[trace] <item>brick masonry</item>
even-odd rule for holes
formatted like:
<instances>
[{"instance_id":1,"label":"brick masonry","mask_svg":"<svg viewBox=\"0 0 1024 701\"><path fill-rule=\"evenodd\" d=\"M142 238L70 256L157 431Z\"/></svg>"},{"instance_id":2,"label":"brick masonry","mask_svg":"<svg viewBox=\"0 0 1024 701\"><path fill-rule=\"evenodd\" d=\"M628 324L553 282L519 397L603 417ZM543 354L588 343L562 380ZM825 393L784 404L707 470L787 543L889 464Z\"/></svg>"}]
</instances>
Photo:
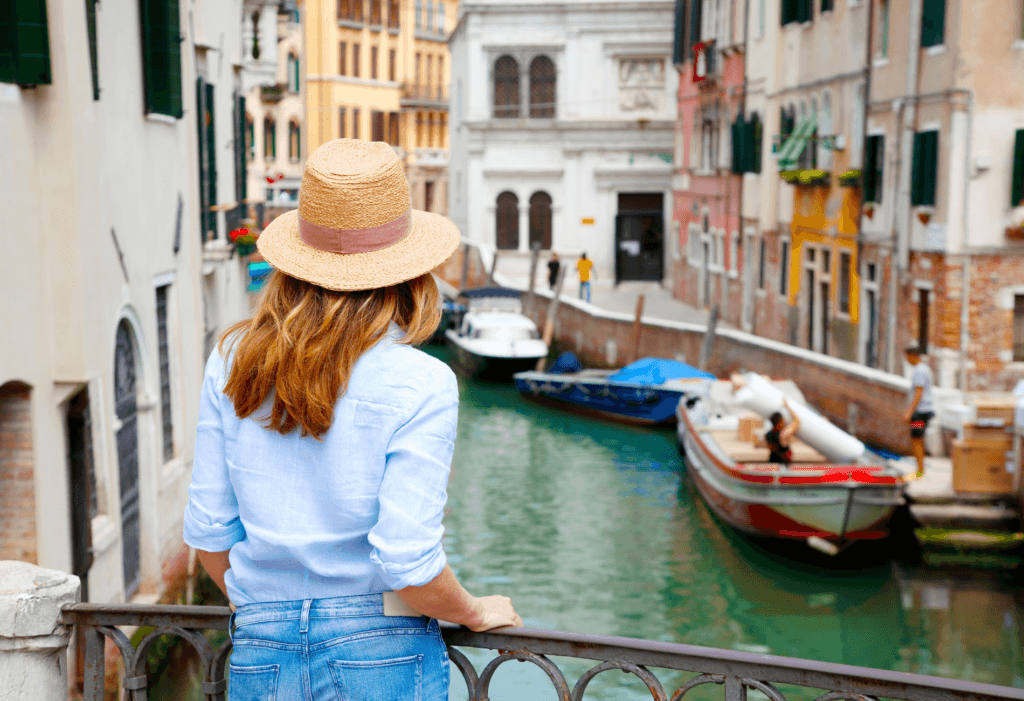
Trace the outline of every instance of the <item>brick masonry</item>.
<instances>
[{"instance_id":1,"label":"brick masonry","mask_svg":"<svg viewBox=\"0 0 1024 701\"><path fill-rule=\"evenodd\" d=\"M30 389L26 385L12 382L0 387L0 560L17 560L37 564L38 560L35 512L34 467L32 446Z\"/></svg>"}]
</instances>

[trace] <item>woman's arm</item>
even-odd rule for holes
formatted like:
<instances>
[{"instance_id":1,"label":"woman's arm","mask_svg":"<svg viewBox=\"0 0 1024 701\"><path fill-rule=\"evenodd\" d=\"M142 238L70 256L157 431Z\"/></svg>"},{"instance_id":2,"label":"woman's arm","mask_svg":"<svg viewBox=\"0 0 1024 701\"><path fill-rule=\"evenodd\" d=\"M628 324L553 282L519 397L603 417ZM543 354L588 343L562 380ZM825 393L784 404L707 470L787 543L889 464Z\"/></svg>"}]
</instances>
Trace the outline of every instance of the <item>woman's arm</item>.
<instances>
[{"instance_id":1,"label":"woman's arm","mask_svg":"<svg viewBox=\"0 0 1024 701\"><path fill-rule=\"evenodd\" d=\"M449 566L445 565L444 569L432 580L423 586L410 586L396 591L400 598L416 610L430 617L464 625L474 631L483 631L507 626L522 627L522 620L515 611L508 597L498 596L474 597L464 589Z\"/></svg>"},{"instance_id":2,"label":"woman's arm","mask_svg":"<svg viewBox=\"0 0 1024 701\"><path fill-rule=\"evenodd\" d=\"M229 551L215 552L209 552L197 550L198 557L203 567L214 582L223 593L228 597L225 581L225 573L230 568L229 555Z\"/></svg>"},{"instance_id":3,"label":"woman's arm","mask_svg":"<svg viewBox=\"0 0 1024 701\"><path fill-rule=\"evenodd\" d=\"M784 399L783 405L790 415L792 422L786 425L780 433L780 443L787 448L789 443L796 434L800 426L800 422L799 418Z\"/></svg>"}]
</instances>

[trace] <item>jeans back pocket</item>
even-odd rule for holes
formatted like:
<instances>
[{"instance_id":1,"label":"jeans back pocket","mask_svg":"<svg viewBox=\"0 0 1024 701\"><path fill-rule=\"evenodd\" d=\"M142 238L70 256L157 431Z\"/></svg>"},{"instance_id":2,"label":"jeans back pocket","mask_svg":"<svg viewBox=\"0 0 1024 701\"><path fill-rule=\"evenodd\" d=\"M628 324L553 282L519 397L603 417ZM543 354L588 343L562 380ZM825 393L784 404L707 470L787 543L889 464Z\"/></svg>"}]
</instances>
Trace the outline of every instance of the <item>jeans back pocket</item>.
<instances>
[{"instance_id":1,"label":"jeans back pocket","mask_svg":"<svg viewBox=\"0 0 1024 701\"><path fill-rule=\"evenodd\" d=\"M423 654L384 660L354 661L328 661L337 692L341 701L422 701L422 668Z\"/></svg>"},{"instance_id":2,"label":"jeans back pocket","mask_svg":"<svg viewBox=\"0 0 1024 701\"><path fill-rule=\"evenodd\" d=\"M229 665L228 695L229 701L276 701L278 679L280 668L277 664L257 666L239 666Z\"/></svg>"}]
</instances>

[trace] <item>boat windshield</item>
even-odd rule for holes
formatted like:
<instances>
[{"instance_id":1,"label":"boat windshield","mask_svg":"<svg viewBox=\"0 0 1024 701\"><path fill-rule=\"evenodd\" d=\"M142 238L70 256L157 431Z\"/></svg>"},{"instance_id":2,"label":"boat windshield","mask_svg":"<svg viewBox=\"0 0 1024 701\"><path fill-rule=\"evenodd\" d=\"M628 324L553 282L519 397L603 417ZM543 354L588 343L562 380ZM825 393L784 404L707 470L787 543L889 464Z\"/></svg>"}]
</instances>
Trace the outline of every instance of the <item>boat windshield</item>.
<instances>
[{"instance_id":1,"label":"boat windshield","mask_svg":"<svg viewBox=\"0 0 1024 701\"><path fill-rule=\"evenodd\" d=\"M508 341L528 340L540 338L538 332L535 330L523 327L486 327L484 328L476 328L471 331L471 337L478 339Z\"/></svg>"}]
</instances>

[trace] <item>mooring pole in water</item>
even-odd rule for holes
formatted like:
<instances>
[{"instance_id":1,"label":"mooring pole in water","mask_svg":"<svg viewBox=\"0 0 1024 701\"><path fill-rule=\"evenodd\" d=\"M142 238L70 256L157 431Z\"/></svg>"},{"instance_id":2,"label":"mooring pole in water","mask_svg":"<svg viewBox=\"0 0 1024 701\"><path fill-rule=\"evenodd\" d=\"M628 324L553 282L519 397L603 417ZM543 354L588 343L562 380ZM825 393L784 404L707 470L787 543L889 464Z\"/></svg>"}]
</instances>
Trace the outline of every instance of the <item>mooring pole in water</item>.
<instances>
[{"instance_id":1,"label":"mooring pole in water","mask_svg":"<svg viewBox=\"0 0 1024 701\"><path fill-rule=\"evenodd\" d=\"M631 336L629 362L635 362L638 358L641 333L642 329L641 318L643 313L645 302L645 295L641 294L638 296Z\"/></svg>"},{"instance_id":2,"label":"mooring pole in water","mask_svg":"<svg viewBox=\"0 0 1024 701\"><path fill-rule=\"evenodd\" d=\"M463 252L462 265L460 281L460 291L465 290L468 280L469 257L470 249L470 245L466 243L462 245Z\"/></svg>"},{"instance_id":3,"label":"mooring pole in water","mask_svg":"<svg viewBox=\"0 0 1024 701\"><path fill-rule=\"evenodd\" d=\"M564 265L560 267L553 297L550 303L546 318L542 337L544 342L549 348L553 338L555 318L559 307L561 292L567 268L568 267ZM543 371L546 358L542 357L537 360L536 371L540 372Z\"/></svg>"},{"instance_id":4,"label":"mooring pole in water","mask_svg":"<svg viewBox=\"0 0 1024 701\"><path fill-rule=\"evenodd\" d=\"M493 255L492 263L490 271L488 278L491 285L495 285L494 278L498 262L499 254L496 248Z\"/></svg>"},{"instance_id":5,"label":"mooring pole in water","mask_svg":"<svg viewBox=\"0 0 1024 701\"><path fill-rule=\"evenodd\" d=\"M532 317L533 315L535 299L535 277L540 251L540 241L535 241L531 246L532 251L531 262L529 277L529 284L526 311L527 316Z\"/></svg>"},{"instance_id":6,"label":"mooring pole in water","mask_svg":"<svg viewBox=\"0 0 1024 701\"><path fill-rule=\"evenodd\" d=\"M719 313L719 305L716 304L711 311L706 332L702 343L698 363L698 369L705 370L710 356L716 330Z\"/></svg>"}]
</instances>

